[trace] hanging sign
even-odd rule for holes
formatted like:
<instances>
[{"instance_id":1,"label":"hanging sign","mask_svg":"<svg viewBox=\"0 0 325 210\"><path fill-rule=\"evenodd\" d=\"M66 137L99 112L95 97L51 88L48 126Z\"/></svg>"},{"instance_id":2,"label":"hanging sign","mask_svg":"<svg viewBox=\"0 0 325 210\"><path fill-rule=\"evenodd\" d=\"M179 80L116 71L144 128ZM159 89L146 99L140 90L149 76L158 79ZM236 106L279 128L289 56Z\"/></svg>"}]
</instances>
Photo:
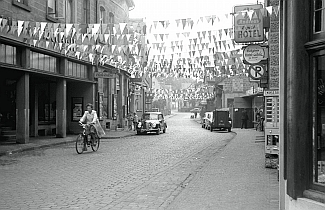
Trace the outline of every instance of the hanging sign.
<instances>
[{"instance_id":1,"label":"hanging sign","mask_svg":"<svg viewBox=\"0 0 325 210\"><path fill-rule=\"evenodd\" d=\"M247 5L235 6L234 9L234 32L235 30L234 36L234 40L238 43L253 42L257 42L264 41L263 21L263 17L261 11L260 13L260 9L264 8L262 4L257 4L255 5Z\"/></svg>"},{"instance_id":2,"label":"hanging sign","mask_svg":"<svg viewBox=\"0 0 325 210\"><path fill-rule=\"evenodd\" d=\"M255 80L259 79L265 74L266 70L264 65L251 65L249 68L249 72L248 70L249 76L253 79L257 79Z\"/></svg>"},{"instance_id":3,"label":"hanging sign","mask_svg":"<svg viewBox=\"0 0 325 210\"><path fill-rule=\"evenodd\" d=\"M262 60L266 60L268 57L268 49L269 48L258 45L249 45L245 47L243 51L243 57L244 61L245 61L251 64L256 64L262 61Z\"/></svg>"}]
</instances>

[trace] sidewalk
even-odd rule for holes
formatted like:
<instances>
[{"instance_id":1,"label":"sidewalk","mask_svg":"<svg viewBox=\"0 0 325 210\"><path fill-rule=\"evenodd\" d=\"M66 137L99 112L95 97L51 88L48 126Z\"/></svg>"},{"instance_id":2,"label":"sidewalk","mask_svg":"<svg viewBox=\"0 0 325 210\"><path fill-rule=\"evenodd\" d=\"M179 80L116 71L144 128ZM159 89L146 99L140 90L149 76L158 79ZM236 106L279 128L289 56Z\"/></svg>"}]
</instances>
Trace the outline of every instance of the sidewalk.
<instances>
[{"instance_id":1,"label":"sidewalk","mask_svg":"<svg viewBox=\"0 0 325 210\"><path fill-rule=\"evenodd\" d=\"M277 210L279 205L279 200L277 174L277 170L273 169L265 168L264 163L264 142L258 140L263 133L252 129L240 129L236 128L232 130L238 134L225 148L214 156L201 171L200 170L188 185L175 199L167 209L173 210L180 209L194 210L199 209L204 209L241 210Z\"/></svg>"},{"instance_id":2,"label":"sidewalk","mask_svg":"<svg viewBox=\"0 0 325 210\"><path fill-rule=\"evenodd\" d=\"M8 143L4 142L0 142L0 156L8 155L25 151L48 147L74 142L76 139L77 135L68 135L67 137L63 138L58 138L51 136L34 137L30 137L29 143L27 144L17 144L14 142L10 142ZM103 139L117 139L126 137L136 135L136 131L127 131L121 130L123 131L106 131L106 135L101 138Z\"/></svg>"},{"instance_id":3,"label":"sidewalk","mask_svg":"<svg viewBox=\"0 0 325 210\"><path fill-rule=\"evenodd\" d=\"M53 136L31 137L28 144L18 144L14 142L1 142L0 140L0 156L8 155L25 151L48 147L74 142L76 139L77 135L68 135L67 137L63 138L57 138ZM102 137L102 139L116 139L123 138L136 135L136 131L122 130L114 131L116 130L111 130L106 132L105 136ZM164 117L167 119L170 118L174 116L174 114L172 114Z\"/></svg>"}]
</instances>

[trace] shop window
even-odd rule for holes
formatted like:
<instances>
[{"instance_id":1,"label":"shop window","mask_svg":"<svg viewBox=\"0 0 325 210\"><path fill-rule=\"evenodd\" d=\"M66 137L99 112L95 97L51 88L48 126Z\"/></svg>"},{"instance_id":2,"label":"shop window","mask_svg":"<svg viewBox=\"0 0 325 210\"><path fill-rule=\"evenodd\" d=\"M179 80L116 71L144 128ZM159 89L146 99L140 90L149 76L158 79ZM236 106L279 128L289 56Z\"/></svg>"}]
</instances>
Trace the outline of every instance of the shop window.
<instances>
[{"instance_id":1,"label":"shop window","mask_svg":"<svg viewBox=\"0 0 325 210\"><path fill-rule=\"evenodd\" d=\"M54 57L39 53L32 51L31 50L30 59L30 66L32 69L36 69L44 71L47 71L55 73L57 72L56 66L57 68L56 62L57 64L57 59Z\"/></svg>"},{"instance_id":2,"label":"shop window","mask_svg":"<svg viewBox=\"0 0 325 210\"><path fill-rule=\"evenodd\" d=\"M28 0L12 0L12 4L18 7L20 7L20 8L30 12L31 10L31 9L28 4Z\"/></svg>"},{"instance_id":3,"label":"shop window","mask_svg":"<svg viewBox=\"0 0 325 210\"><path fill-rule=\"evenodd\" d=\"M37 89L38 87L38 118L39 124L55 124L56 120L56 97L55 99L56 93L56 84L54 83L44 83L42 84L38 84Z\"/></svg>"},{"instance_id":4,"label":"shop window","mask_svg":"<svg viewBox=\"0 0 325 210\"><path fill-rule=\"evenodd\" d=\"M68 64L67 75L70 76L78 78L86 79L88 78L87 67L86 65L85 65L70 61L68 61Z\"/></svg>"},{"instance_id":5,"label":"shop window","mask_svg":"<svg viewBox=\"0 0 325 210\"><path fill-rule=\"evenodd\" d=\"M16 47L10 46L11 45L0 44L0 62L5 63L16 65L17 65L17 59L16 61L17 52Z\"/></svg>"},{"instance_id":6,"label":"shop window","mask_svg":"<svg viewBox=\"0 0 325 210\"><path fill-rule=\"evenodd\" d=\"M317 87L316 88L317 93L316 100L316 110L314 110L315 116L315 121L314 119L315 125L316 136L314 137L313 146L314 147L313 156L314 163L313 170L314 175L313 180L315 184L325 186L325 55L315 57L316 69L317 73L316 74Z\"/></svg>"}]
</instances>

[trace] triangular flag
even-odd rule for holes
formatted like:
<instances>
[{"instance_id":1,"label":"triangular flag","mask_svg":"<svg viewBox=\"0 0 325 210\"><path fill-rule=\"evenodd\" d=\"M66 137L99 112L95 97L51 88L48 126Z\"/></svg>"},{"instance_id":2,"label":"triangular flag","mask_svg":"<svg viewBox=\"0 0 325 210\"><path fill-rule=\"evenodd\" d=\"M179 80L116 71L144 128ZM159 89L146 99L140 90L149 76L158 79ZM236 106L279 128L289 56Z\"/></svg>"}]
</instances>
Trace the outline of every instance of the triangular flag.
<instances>
[{"instance_id":1,"label":"triangular flag","mask_svg":"<svg viewBox=\"0 0 325 210\"><path fill-rule=\"evenodd\" d=\"M267 8L266 6L266 9L271 16L273 13L273 7L272 6L268 6Z\"/></svg>"},{"instance_id":2,"label":"triangular flag","mask_svg":"<svg viewBox=\"0 0 325 210\"><path fill-rule=\"evenodd\" d=\"M122 35L123 33L123 32L127 24L128 23L119 23L120 28Z\"/></svg>"},{"instance_id":3,"label":"triangular flag","mask_svg":"<svg viewBox=\"0 0 325 210\"><path fill-rule=\"evenodd\" d=\"M18 29L17 34L18 32L18 37L19 37L23 29L23 27L24 21L18 21ZM0 24L1 26L1 21Z\"/></svg>"}]
</instances>

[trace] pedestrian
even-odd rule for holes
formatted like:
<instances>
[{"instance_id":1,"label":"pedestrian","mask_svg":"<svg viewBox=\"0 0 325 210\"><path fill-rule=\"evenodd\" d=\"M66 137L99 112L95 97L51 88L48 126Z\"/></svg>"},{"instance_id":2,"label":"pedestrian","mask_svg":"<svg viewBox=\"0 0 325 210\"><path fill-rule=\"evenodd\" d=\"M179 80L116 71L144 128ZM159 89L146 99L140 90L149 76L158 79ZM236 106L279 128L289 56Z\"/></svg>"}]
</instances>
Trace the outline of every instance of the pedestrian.
<instances>
[{"instance_id":1,"label":"pedestrian","mask_svg":"<svg viewBox=\"0 0 325 210\"><path fill-rule=\"evenodd\" d=\"M135 131L138 124L138 117L136 113L134 113L133 120L134 131Z\"/></svg>"},{"instance_id":2,"label":"pedestrian","mask_svg":"<svg viewBox=\"0 0 325 210\"><path fill-rule=\"evenodd\" d=\"M242 112L241 121L242 121L241 125L241 129L245 128L246 129L247 129L247 125L248 117L247 111L245 108Z\"/></svg>"},{"instance_id":3,"label":"pedestrian","mask_svg":"<svg viewBox=\"0 0 325 210\"><path fill-rule=\"evenodd\" d=\"M128 116L128 129L132 131L133 129L133 117L134 119L133 115L135 115L133 113L129 113Z\"/></svg>"},{"instance_id":4,"label":"pedestrian","mask_svg":"<svg viewBox=\"0 0 325 210\"><path fill-rule=\"evenodd\" d=\"M194 117L197 118L197 112L194 112Z\"/></svg>"}]
</instances>

